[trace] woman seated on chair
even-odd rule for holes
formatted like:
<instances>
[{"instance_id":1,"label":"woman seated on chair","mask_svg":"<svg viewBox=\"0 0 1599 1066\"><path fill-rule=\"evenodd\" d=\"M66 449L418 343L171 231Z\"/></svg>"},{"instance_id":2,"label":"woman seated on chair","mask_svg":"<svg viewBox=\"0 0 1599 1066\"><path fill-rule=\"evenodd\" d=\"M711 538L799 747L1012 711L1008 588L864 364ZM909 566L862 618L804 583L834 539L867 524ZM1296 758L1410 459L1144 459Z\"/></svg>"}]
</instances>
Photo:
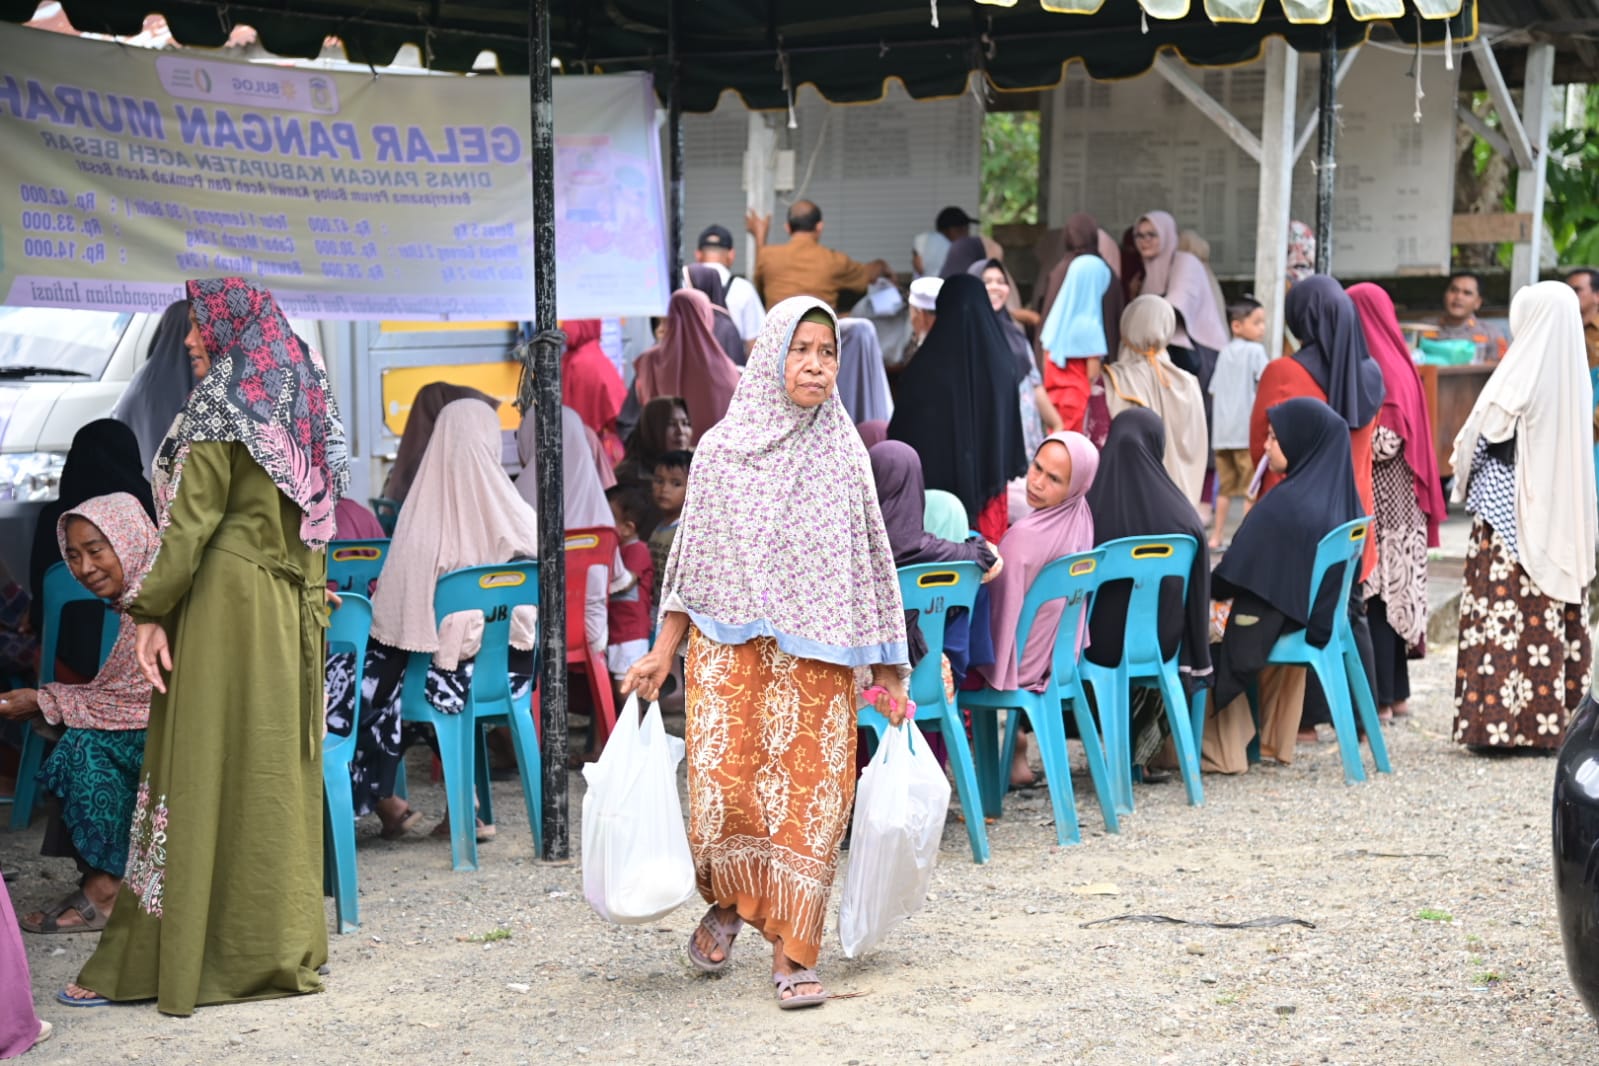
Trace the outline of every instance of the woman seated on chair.
<instances>
[{"instance_id":1,"label":"woman seated on chair","mask_svg":"<svg viewBox=\"0 0 1599 1066\"><path fill-rule=\"evenodd\" d=\"M587 529L615 530L615 519L586 445L585 427L576 410L562 406L562 480L564 529L568 532ZM603 662L609 642L608 596L626 591L636 580L623 564L618 549L610 568L596 565L588 568L583 606L584 634L590 650ZM533 408L525 414L517 435L518 454L523 467L515 481L516 492L536 511L538 490L537 465L537 419ZM577 763L598 757L600 730L591 725L586 753L573 753ZM590 708L591 723L597 720L598 708Z\"/></svg>"},{"instance_id":2,"label":"woman seated on chair","mask_svg":"<svg viewBox=\"0 0 1599 1066\"><path fill-rule=\"evenodd\" d=\"M1330 571L1317 602L1310 604L1310 587L1318 544L1332 530L1365 514L1353 475L1348 424L1321 400L1302 396L1270 407L1266 452L1270 470L1284 477L1247 515L1212 578L1212 596L1232 602L1227 624L1216 655L1216 686L1204 732L1202 769L1234 775L1248 770L1246 750L1256 731L1246 693L1252 681L1259 681L1261 756L1291 763L1305 694L1305 669L1266 666L1267 656L1281 634L1304 628L1312 645L1322 646L1330 639L1339 570Z\"/></svg>"},{"instance_id":3,"label":"woman seated on chair","mask_svg":"<svg viewBox=\"0 0 1599 1066\"><path fill-rule=\"evenodd\" d=\"M78 890L48 909L22 918L21 927L35 934L102 930L116 900L127 862L131 823L142 763L152 686L139 671L134 650L135 625L122 613L115 647L91 681L80 685L53 683L0 695L0 718L21 719L37 716L65 730L37 776L40 784L58 798L46 830L41 854L75 859L81 876ZM56 524L60 550L73 574L89 591L121 608L131 600L158 547L157 531L139 499L124 492L92 498L67 511Z\"/></svg>"},{"instance_id":4,"label":"woman seated on chair","mask_svg":"<svg viewBox=\"0 0 1599 1066\"><path fill-rule=\"evenodd\" d=\"M994 652L991 661L983 664L974 650L973 666L983 682L992 689L1042 691L1049 679L1063 606L1059 600L1042 607L1024 649L1015 645L1024 600L1035 577L1045 565L1064 556L1092 549L1094 542L1094 521L1085 495L1095 479L1100 453L1080 432L1063 431L1047 436L1031 460L1026 477L1026 497L1030 512L1007 531L997 550L1006 563L999 576L986 587L988 598L988 630ZM1010 774L1012 787L1026 787L1037 780L1027 761L1026 734L1019 735ZM1085 641L1088 633L1083 626L1078 640Z\"/></svg>"},{"instance_id":5,"label":"woman seated on chair","mask_svg":"<svg viewBox=\"0 0 1599 1066\"><path fill-rule=\"evenodd\" d=\"M405 749L419 734L401 727L402 689L409 652L430 652L434 660L427 676L425 699L439 713L460 713L471 681L471 663L482 641L483 621L477 614L451 615L438 627L434 615L434 590L440 576L462 567L537 558L536 517L532 508L519 496L500 464L500 428L496 411L475 399L464 399L445 405L409 490L408 506L402 510L373 600L373 621L363 683L359 735L351 772L356 814L378 813L386 838L405 834L422 818L394 794L396 774ZM518 607L512 616L510 665L513 695L522 696L531 688L535 609ZM350 728L349 702L329 700L328 729L346 735ZM492 826L479 825L479 839L492 835ZM441 835L449 832L447 819L439 825Z\"/></svg>"},{"instance_id":6,"label":"woman seated on chair","mask_svg":"<svg viewBox=\"0 0 1599 1066\"><path fill-rule=\"evenodd\" d=\"M868 449L879 502L896 568L933 563L973 562L982 570L985 583L1000 575L1001 561L995 547L965 528L958 532L959 540L946 539L925 530L926 498L920 461L914 449L899 441L883 441ZM970 622L966 609L951 610L945 633L944 676L950 706L954 706L954 687L965 679ZM913 610L905 611L910 664L913 668L928 651ZM944 761L943 740L935 734L927 740L942 765Z\"/></svg>"},{"instance_id":7,"label":"woman seated on chair","mask_svg":"<svg viewBox=\"0 0 1599 1066\"><path fill-rule=\"evenodd\" d=\"M1098 544L1126 537L1186 535L1196 539L1197 548L1189 576L1186 603L1180 578L1167 578L1161 590L1157 623L1162 657L1180 654L1179 670L1188 695L1213 683L1209 641L1210 572L1204 527L1192 503L1171 477L1164 464L1166 430L1162 419L1151 410L1133 407L1113 418L1101 459L1100 473L1087 494ZM1084 656L1097 665L1114 667L1121 661L1132 582L1124 580L1101 585L1095 595L1090 620L1090 641ZM1170 730L1161 696L1155 689L1135 688L1131 695L1132 763L1144 767L1161 751Z\"/></svg>"}]
</instances>

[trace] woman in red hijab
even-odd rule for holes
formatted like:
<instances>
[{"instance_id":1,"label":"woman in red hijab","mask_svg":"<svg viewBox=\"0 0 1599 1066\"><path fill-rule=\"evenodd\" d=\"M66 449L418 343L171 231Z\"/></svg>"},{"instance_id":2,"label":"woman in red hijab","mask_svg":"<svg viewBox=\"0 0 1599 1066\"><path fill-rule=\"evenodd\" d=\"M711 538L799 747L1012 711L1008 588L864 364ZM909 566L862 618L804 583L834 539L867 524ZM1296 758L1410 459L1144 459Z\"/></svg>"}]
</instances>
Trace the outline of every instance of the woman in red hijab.
<instances>
[{"instance_id":1,"label":"woman in red hijab","mask_svg":"<svg viewBox=\"0 0 1599 1066\"><path fill-rule=\"evenodd\" d=\"M1445 510L1429 417L1419 376L1401 332L1390 295L1373 283L1359 283L1346 290L1356 310L1369 352L1381 368L1386 390L1372 439L1372 471L1377 564L1364 583L1375 654L1379 711L1384 716L1408 714L1409 685L1407 661L1409 650L1424 645L1428 615L1428 547L1439 545L1438 532Z\"/></svg>"},{"instance_id":2,"label":"woman in red hijab","mask_svg":"<svg viewBox=\"0 0 1599 1066\"><path fill-rule=\"evenodd\" d=\"M562 327L567 336L567 345L562 364L562 405L576 411L586 427L598 436L610 463L614 465L623 457L623 443L616 429L616 420L626 398L627 390L620 374L600 345L602 322L598 319L563 321Z\"/></svg>"}]
</instances>

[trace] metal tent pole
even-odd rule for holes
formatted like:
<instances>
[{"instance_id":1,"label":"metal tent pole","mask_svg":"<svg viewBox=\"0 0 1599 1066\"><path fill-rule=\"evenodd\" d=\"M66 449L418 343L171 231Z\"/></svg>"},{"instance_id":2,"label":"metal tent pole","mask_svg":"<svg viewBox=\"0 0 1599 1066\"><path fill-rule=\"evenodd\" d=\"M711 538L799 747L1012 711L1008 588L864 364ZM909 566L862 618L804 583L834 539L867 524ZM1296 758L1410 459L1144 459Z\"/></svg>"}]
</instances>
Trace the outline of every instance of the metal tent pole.
<instances>
[{"instance_id":1,"label":"metal tent pole","mask_svg":"<svg viewBox=\"0 0 1599 1066\"><path fill-rule=\"evenodd\" d=\"M668 0L668 130L669 152L669 272L671 289L680 286L684 261L683 224L686 207L684 140L681 121L680 66L678 55L678 0Z\"/></svg>"},{"instance_id":2,"label":"metal tent pole","mask_svg":"<svg viewBox=\"0 0 1599 1066\"><path fill-rule=\"evenodd\" d=\"M1283 351L1285 282L1292 179L1292 150L1298 78L1298 54L1280 38L1272 37L1265 42L1266 80L1264 91L1255 252L1255 297L1265 306L1268 326L1264 342L1268 356L1275 357Z\"/></svg>"},{"instance_id":3,"label":"metal tent pole","mask_svg":"<svg viewBox=\"0 0 1599 1066\"><path fill-rule=\"evenodd\" d=\"M537 411L537 474L540 595L538 648L541 662L539 684L542 724L544 860L563 860L569 857L567 741L566 625L560 364L565 337L557 328L554 187L554 121L548 0L537 0L530 6L529 69L532 133L531 145L535 315L535 336L525 351L519 406Z\"/></svg>"},{"instance_id":4,"label":"metal tent pole","mask_svg":"<svg viewBox=\"0 0 1599 1066\"><path fill-rule=\"evenodd\" d=\"M1325 31L1319 74L1318 147L1316 169L1316 240L1315 271L1320 274L1331 274L1332 268L1337 120L1336 108L1338 60L1335 22L1329 22Z\"/></svg>"}]
</instances>

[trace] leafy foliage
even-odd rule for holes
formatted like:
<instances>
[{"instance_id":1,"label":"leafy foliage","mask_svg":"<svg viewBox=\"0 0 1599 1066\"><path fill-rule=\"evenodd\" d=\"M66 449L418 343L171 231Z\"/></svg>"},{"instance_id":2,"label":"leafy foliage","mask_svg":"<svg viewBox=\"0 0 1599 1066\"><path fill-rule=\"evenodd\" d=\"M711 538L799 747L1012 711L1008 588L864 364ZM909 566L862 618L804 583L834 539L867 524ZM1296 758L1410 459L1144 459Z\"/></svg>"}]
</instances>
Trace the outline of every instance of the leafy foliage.
<instances>
[{"instance_id":1,"label":"leafy foliage","mask_svg":"<svg viewBox=\"0 0 1599 1066\"><path fill-rule=\"evenodd\" d=\"M1039 118L1037 112L998 112L985 115L983 129L984 142L981 167L982 193L980 216L985 226L1010 223L1036 223L1038 219Z\"/></svg>"}]
</instances>

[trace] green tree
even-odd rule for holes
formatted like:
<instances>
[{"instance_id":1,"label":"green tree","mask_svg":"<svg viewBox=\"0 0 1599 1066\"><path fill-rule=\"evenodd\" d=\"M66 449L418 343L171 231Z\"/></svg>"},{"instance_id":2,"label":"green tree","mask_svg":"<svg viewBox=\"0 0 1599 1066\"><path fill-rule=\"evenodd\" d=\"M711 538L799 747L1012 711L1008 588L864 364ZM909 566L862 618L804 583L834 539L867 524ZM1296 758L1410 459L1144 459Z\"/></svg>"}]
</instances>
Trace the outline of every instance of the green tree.
<instances>
[{"instance_id":1,"label":"green tree","mask_svg":"<svg viewBox=\"0 0 1599 1066\"><path fill-rule=\"evenodd\" d=\"M1581 127L1558 131L1551 136L1547 167L1544 217L1559 261L1562 265L1599 265L1599 86L1588 86L1584 121Z\"/></svg>"},{"instance_id":2,"label":"green tree","mask_svg":"<svg viewBox=\"0 0 1599 1066\"><path fill-rule=\"evenodd\" d=\"M980 215L985 226L1010 223L1036 223L1038 218L1039 121L1037 112L999 112L985 114L983 129L984 139L981 169L982 189Z\"/></svg>"}]
</instances>

